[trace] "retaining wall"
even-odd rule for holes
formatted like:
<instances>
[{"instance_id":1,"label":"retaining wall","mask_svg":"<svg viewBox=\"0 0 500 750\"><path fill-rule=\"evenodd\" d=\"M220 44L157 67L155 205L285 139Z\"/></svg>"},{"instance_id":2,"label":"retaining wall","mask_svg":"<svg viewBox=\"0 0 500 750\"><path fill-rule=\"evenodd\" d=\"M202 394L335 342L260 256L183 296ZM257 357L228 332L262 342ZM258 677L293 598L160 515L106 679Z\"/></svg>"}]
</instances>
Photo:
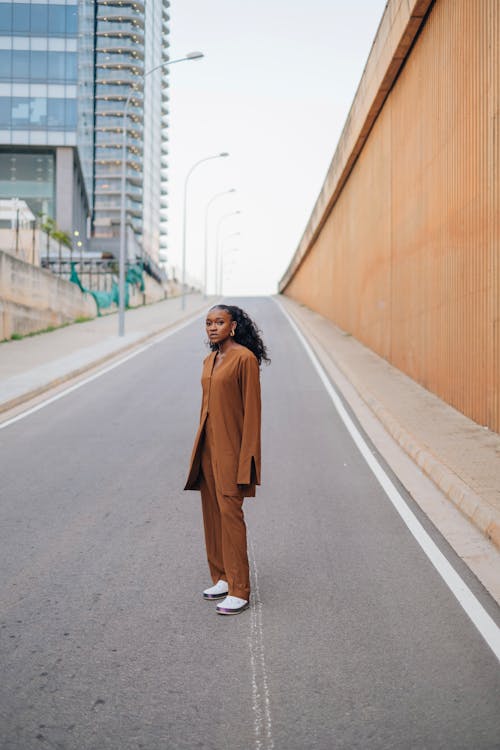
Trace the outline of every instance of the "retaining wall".
<instances>
[{"instance_id":1,"label":"retaining wall","mask_svg":"<svg viewBox=\"0 0 500 750\"><path fill-rule=\"evenodd\" d=\"M300 244L280 284L280 291L324 315L432 392L480 424L500 432L500 44L500 3L496 0L438 0L431 2L389 0L359 87L330 169Z\"/></svg>"},{"instance_id":2,"label":"retaining wall","mask_svg":"<svg viewBox=\"0 0 500 750\"><path fill-rule=\"evenodd\" d=\"M0 340L9 338L15 333L24 334L75 320L79 317L96 317L96 305L91 295L84 295L76 285L53 274L0 250Z\"/></svg>"}]
</instances>

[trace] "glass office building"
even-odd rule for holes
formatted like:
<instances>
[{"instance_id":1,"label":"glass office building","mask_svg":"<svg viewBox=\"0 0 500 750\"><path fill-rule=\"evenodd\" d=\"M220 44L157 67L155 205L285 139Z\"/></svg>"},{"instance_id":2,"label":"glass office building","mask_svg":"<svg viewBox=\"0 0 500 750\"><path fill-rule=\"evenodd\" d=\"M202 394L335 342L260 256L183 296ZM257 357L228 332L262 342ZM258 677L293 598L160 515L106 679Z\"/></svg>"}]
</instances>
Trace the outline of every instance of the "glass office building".
<instances>
[{"instance_id":1,"label":"glass office building","mask_svg":"<svg viewBox=\"0 0 500 750\"><path fill-rule=\"evenodd\" d=\"M126 159L126 216L128 253L130 257L145 254L158 262L160 247L166 245L166 208L168 100L168 67L148 73L169 59L168 0L95 0L40 0L4 2L0 2L0 198L18 198L26 201L34 215L44 214L54 218L61 229L84 237L92 224L92 248L117 253L120 233L121 139L127 97L131 94L126 119L127 140Z\"/></svg>"},{"instance_id":2,"label":"glass office building","mask_svg":"<svg viewBox=\"0 0 500 750\"><path fill-rule=\"evenodd\" d=\"M60 228L70 233L77 229L85 237L87 218L92 209L93 165L93 111L94 3L90 0L61 0L57 2L0 2L0 197L24 199L35 215L42 213L56 219Z\"/></svg>"},{"instance_id":3,"label":"glass office building","mask_svg":"<svg viewBox=\"0 0 500 750\"><path fill-rule=\"evenodd\" d=\"M138 0L96 0L95 122L95 156L93 242L116 252L119 240L122 157L122 128L125 120L127 136L126 159L126 215L128 256L146 254L158 262L161 243L165 244L166 161L168 114L168 67L150 74L151 69L168 60L168 0L148 0L147 4ZM126 101L130 94L129 104L125 115Z\"/></svg>"}]
</instances>

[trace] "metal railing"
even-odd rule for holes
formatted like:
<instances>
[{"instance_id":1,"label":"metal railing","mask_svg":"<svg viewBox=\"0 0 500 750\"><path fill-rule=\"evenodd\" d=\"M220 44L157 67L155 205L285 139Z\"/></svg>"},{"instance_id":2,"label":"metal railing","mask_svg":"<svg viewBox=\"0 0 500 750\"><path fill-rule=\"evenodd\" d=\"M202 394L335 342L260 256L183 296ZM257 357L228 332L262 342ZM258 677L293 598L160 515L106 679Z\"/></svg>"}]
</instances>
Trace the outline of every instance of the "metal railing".
<instances>
[{"instance_id":1,"label":"metal railing","mask_svg":"<svg viewBox=\"0 0 500 750\"><path fill-rule=\"evenodd\" d=\"M41 261L41 266L63 279L70 281L72 262L83 286L93 291L111 291L113 283L117 283L118 265L117 261L113 259L108 259L82 258L75 254L75 257L64 257L63 258L42 256Z\"/></svg>"},{"instance_id":2,"label":"metal railing","mask_svg":"<svg viewBox=\"0 0 500 750\"><path fill-rule=\"evenodd\" d=\"M74 256L43 255L40 262L43 268L66 280L70 280L73 263L83 286L94 291L111 291L113 285L118 279L118 261L113 258L104 259L96 258L86 258L75 253ZM133 266L142 265L144 272L161 284L167 280L165 270L156 263L148 254L144 253L143 257L126 261L126 271Z\"/></svg>"}]
</instances>

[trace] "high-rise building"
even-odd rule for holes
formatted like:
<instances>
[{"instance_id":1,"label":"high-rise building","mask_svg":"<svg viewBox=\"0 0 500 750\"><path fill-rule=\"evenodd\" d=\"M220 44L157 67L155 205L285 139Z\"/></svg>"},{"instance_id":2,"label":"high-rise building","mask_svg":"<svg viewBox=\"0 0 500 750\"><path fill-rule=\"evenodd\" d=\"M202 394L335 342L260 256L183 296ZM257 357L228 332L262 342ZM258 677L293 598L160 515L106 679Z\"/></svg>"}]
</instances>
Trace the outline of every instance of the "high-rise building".
<instances>
[{"instance_id":1,"label":"high-rise building","mask_svg":"<svg viewBox=\"0 0 500 750\"><path fill-rule=\"evenodd\" d=\"M44 215L55 219L60 229L70 234L77 232L84 238L92 208L93 162L93 109L94 5L92 0L67 0L59 2L0 2L0 198L15 198L25 201L34 215Z\"/></svg>"},{"instance_id":2,"label":"high-rise building","mask_svg":"<svg viewBox=\"0 0 500 750\"><path fill-rule=\"evenodd\" d=\"M168 110L168 67L157 67L168 60L168 0L150 0L146 3L138 0L96 0L95 120L95 178L93 228L94 246L107 247L116 253L120 231L120 206L122 159L122 129L124 122L127 131L126 166L126 205L127 251L129 257L145 254L155 261L159 260L160 247L165 245L166 169ZM130 97L126 115L125 106L129 93Z\"/></svg>"},{"instance_id":3,"label":"high-rise building","mask_svg":"<svg viewBox=\"0 0 500 750\"><path fill-rule=\"evenodd\" d=\"M122 131L127 97L131 94L126 117L127 138L126 161L126 220L128 257L142 256L156 262L166 244L166 210L168 99L168 66L160 66L169 59L168 0L57 0L22 2L0 2L0 199L16 198L25 201L34 215L51 216L66 233L92 234L91 245L94 250L109 250L117 255L120 230L120 202L122 151Z\"/></svg>"}]
</instances>

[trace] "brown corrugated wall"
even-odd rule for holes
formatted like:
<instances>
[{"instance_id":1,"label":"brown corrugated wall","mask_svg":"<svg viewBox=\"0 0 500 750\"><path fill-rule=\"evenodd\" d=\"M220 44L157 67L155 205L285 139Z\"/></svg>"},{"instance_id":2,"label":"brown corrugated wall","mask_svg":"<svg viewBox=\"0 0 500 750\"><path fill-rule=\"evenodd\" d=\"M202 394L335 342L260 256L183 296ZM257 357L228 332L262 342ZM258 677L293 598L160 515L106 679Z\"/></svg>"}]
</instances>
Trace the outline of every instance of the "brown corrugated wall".
<instances>
[{"instance_id":1,"label":"brown corrugated wall","mask_svg":"<svg viewBox=\"0 0 500 750\"><path fill-rule=\"evenodd\" d=\"M436 0L347 180L317 238L282 291L329 318L434 393L477 422L500 432L500 190L499 186L500 126L500 0Z\"/></svg>"}]
</instances>

